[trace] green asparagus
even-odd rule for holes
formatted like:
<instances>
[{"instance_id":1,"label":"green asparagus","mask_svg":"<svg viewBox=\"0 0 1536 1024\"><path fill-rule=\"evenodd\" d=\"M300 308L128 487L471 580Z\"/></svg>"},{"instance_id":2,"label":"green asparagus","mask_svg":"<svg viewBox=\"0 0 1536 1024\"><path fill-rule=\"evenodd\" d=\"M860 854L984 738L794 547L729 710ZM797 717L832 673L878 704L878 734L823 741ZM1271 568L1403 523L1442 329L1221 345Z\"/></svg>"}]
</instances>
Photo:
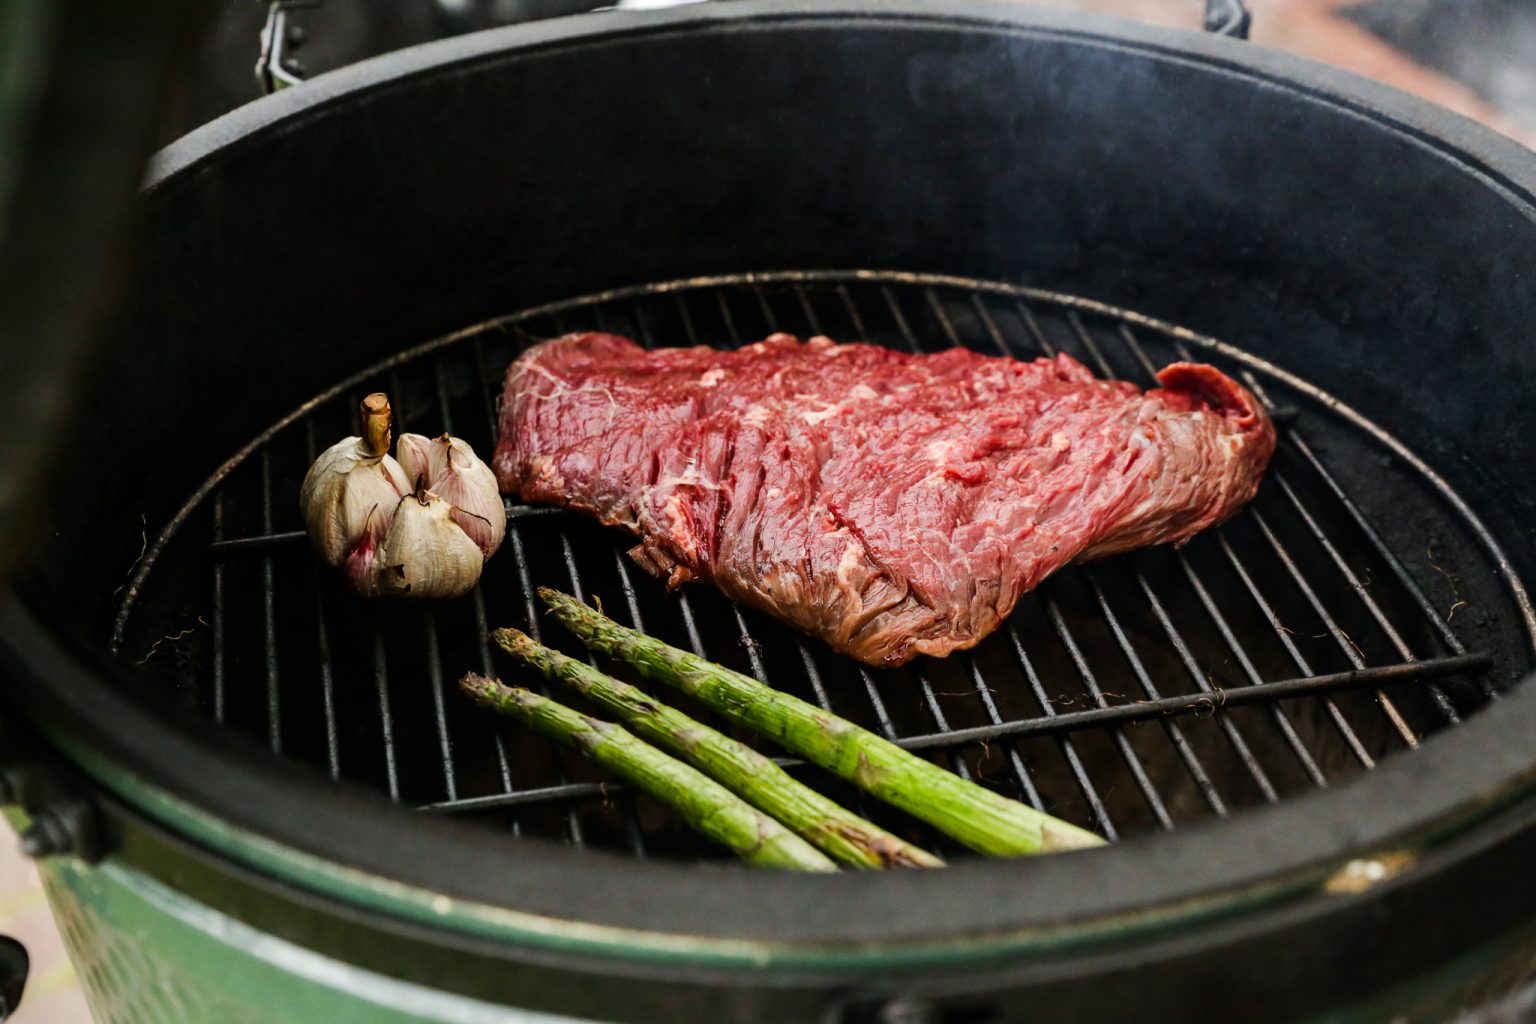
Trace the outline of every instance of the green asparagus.
<instances>
[{"instance_id":1,"label":"green asparagus","mask_svg":"<svg viewBox=\"0 0 1536 1024\"><path fill-rule=\"evenodd\" d=\"M735 852L744 862L759 866L818 872L836 872L835 863L789 829L691 767L654 748L617 725L592 718L529 690L506 686L499 681L472 673L462 678L460 687L478 702L513 717L551 739L578 750L613 773L676 810L689 825Z\"/></svg>"},{"instance_id":2,"label":"green asparagus","mask_svg":"<svg viewBox=\"0 0 1536 1024\"><path fill-rule=\"evenodd\" d=\"M859 868L944 866L940 859L865 820L797 780L764 755L673 708L660 703L632 685L610 677L588 665L545 647L516 629L498 629L491 635L500 647L551 680L567 684L639 736L686 761L791 829L840 863Z\"/></svg>"},{"instance_id":3,"label":"green asparagus","mask_svg":"<svg viewBox=\"0 0 1536 1024\"><path fill-rule=\"evenodd\" d=\"M989 855L1009 856L1079 849L1103 844L1101 837L963 779L834 714L748 677L613 622L574 598L542 587L539 595L554 615L591 649L632 665L644 678L672 686L710 706L725 717L757 731L803 757L925 821L973 849Z\"/></svg>"}]
</instances>

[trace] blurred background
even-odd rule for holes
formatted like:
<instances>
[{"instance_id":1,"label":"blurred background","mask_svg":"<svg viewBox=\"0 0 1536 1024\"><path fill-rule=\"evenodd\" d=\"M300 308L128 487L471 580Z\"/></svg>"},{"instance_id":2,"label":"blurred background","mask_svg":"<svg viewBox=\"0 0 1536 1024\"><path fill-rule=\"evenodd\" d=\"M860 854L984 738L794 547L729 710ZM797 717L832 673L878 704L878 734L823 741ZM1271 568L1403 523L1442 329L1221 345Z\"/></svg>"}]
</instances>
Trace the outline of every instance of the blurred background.
<instances>
[{"instance_id":1,"label":"blurred background","mask_svg":"<svg viewBox=\"0 0 1536 1024\"><path fill-rule=\"evenodd\" d=\"M1486 124L1528 146L1536 147L1536 0L1246 0L1253 15L1252 44L1277 48L1355 72L1417 95ZM534 17L572 13L611 4L611 0L332 0L285 3L280 34L263 74L257 71L265 27L274 24L269 5L251 0L221 0L205 40L184 69L157 133L162 144L276 86L302 86L302 79L402 46ZM33 866L6 844L0 844L0 934L14 935L28 947L33 963L26 998L15 1020L22 1024L86 1024L90 1019L54 928ZM1037 6L1063 7L1189 29L1200 27L1200 0L1013 0ZM621 0L620 7L663 6L670 0Z\"/></svg>"},{"instance_id":2,"label":"blurred background","mask_svg":"<svg viewBox=\"0 0 1536 1024\"><path fill-rule=\"evenodd\" d=\"M1372 77L1489 124L1531 145L1536 140L1536 3L1530 0L1247 0L1254 17L1250 40ZM298 75L310 75L415 42L514 21L612 5L612 0L401 0L386 4L344 0L324 0L316 6L290 7L286 57ZM164 141L259 95L252 69L268 5L250 0L222 0L216 23L165 124ZM1201 0L1013 0L1035 6L1066 8L1191 29L1201 26ZM676 0L619 0L619 7L664 6Z\"/></svg>"},{"instance_id":3,"label":"blurred background","mask_svg":"<svg viewBox=\"0 0 1536 1024\"><path fill-rule=\"evenodd\" d=\"M1494 127L1530 146L1536 144L1536 2L1521 0L1247 0L1254 19L1250 41L1346 69L1418 95ZM1036 6L1066 7L1191 28L1198 24L1198 5L1182 0L1024 0Z\"/></svg>"}]
</instances>

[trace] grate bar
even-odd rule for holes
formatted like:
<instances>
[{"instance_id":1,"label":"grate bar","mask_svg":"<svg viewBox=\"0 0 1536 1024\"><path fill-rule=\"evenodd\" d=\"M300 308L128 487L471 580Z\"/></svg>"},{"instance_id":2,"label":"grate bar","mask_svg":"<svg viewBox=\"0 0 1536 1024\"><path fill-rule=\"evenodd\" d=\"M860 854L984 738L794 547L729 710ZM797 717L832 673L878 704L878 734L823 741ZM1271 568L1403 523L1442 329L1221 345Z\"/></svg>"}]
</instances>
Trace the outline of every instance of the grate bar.
<instances>
[{"instance_id":1,"label":"grate bar","mask_svg":"<svg viewBox=\"0 0 1536 1024\"><path fill-rule=\"evenodd\" d=\"M1029 773L1027 764L1015 744L1008 744L1005 749L1011 771L1027 802L1038 810L1045 810L1044 802ZM993 697L973 659L967 659L969 672L974 690L991 724L1000 726L1004 721Z\"/></svg>"},{"instance_id":2,"label":"grate bar","mask_svg":"<svg viewBox=\"0 0 1536 1024\"><path fill-rule=\"evenodd\" d=\"M1253 685L1262 682L1262 677L1203 582L1182 552L1176 552L1176 563L1184 574L1227 648L1237 660L1244 673ZM1318 787L1327 786L1327 780L1309 750L1303 742L1283 709L1276 707L1272 709L1275 722L1303 769Z\"/></svg>"},{"instance_id":3,"label":"grate bar","mask_svg":"<svg viewBox=\"0 0 1536 1024\"><path fill-rule=\"evenodd\" d=\"M487 436L494 439L497 435L496 408L497 391L486 371L484 349L480 336L476 335L472 340L472 356L488 430ZM472 593L476 618L478 649L483 674L494 678L495 668L489 638L489 623L483 586L478 581ZM503 792L508 793L516 791L501 729L492 727L492 739ZM521 835L522 830L520 821L514 817L509 824L513 835Z\"/></svg>"},{"instance_id":4,"label":"grate bar","mask_svg":"<svg viewBox=\"0 0 1536 1024\"><path fill-rule=\"evenodd\" d=\"M270 555L263 558L262 573L263 594L262 599L264 649L266 666L266 692L268 735L269 748L275 753L280 753L282 748L280 709L280 682L277 653L275 595L275 563ZM263 530L271 533L272 513L270 454L266 448L261 452L262 514Z\"/></svg>"},{"instance_id":5,"label":"grate bar","mask_svg":"<svg viewBox=\"0 0 1536 1024\"><path fill-rule=\"evenodd\" d=\"M1146 668L1120 623L1101 586L1096 572L1085 567L1084 574L1109 627L1147 698L1153 700L1159 699L1160 695ZM1164 722L1164 727L1169 739L1204 799L1216 815L1226 817L1228 811L1207 771L1175 722ZM1101 696L1100 703L1105 703Z\"/></svg>"},{"instance_id":6,"label":"grate bar","mask_svg":"<svg viewBox=\"0 0 1536 1024\"><path fill-rule=\"evenodd\" d=\"M1169 724L1168 728L1170 737L1196 784L1216 814L1224 816L1228 813L1207 772L1177 726ZM1096 575L1088 570L1088 578L1110 626L1147 696L1156 699L1158 695L1143 664L1121 628L1098 583ZM1278 801L1278 794L1251 752L1236 726L1228 717L1221 716L1222 727L1251 777L1269 802ZM1194 680L1205 689L1206 683L1189 653L1187 645L1172 623L1141 572L1137 569L1134 574L1167 635L1182 657ZM976 294L972 293L970 301L998 350L1006 355L1009 349L994 319ZM1040 347L1047 351L1051 350L1033 316L1022 303L1017 303L1026 325ZM959 337L930 288L930 300L952 342L959 346Z\"/></svg>"},{"instance_id":7,"label":"grate bar","mask_svg":"<svg viewBox=\"0 0 1536 1024\"><path fill-rule=\"evenodd\" d=\"M432 691L434 715L442 763L445 792L454 800L458 787L453 752L453 744L444 694L444 675L442 670L438 624L435 610L428 609L426 613L425 633L429 676ZM443 432L450 435L454 433L441 354L433 362L433 368L439 420Z\"/></svg>"},{"instance_id":8,"label":"grate bar","mask_svg":"<svg viewBox=\"0 0 1536 1024\"><path fill-rule=\"evenodd\" d=\"M1307 600L1346 659L1356 668L1365 667L1366 660L1357 645L1346 634L1327 609L1285 547L1275 534L1262 514L1254 509L1253 520L1282 561ZM1418 747L1418 738L1402 717L1395 704L1384 692L1377 690L1376 695L1384 713L1408 748ZM1224 544L1224 550L1231 550Z\"/></svg>"},{"instance_id":9,"label":"grate bar","mask_svg":"<svg viewBox=\"0 0 1536 1024\"><path fill-rule=\"evenodd\" d=\"M1276 481L1299 517L1339 571L1350 587L1364 605L1403 660L1412 660L1416 657L1397 629L1391 624L1365 586L1311 513L1302 502L1283 473L1276 473ZM1450 714L1454 716L1454 710L1446 707Z\"/></svg>"},{"instance_id":10,"label":"grate bar","mask_svg":"<svg viewBox=\"0 0 1536 1024\"><path fill-rule=\"evenodd\" d=\"M486 436L495 439L498 435L497 408L500 398L500 389L493 381L491 375L487 373L484 346L478 333L472 340L473 363L480 386L480 392L488 432Z\"/></svg>"},{"instance_id":11,"label":"grate bar","mask_svg":"<svg viewBox=\"0 0 1536 1024\"><path fill-rule=\"evenodd\" d=\"M1167 611L1140 569L1134 571L1134 576L1156 618L1191 679L1201 691L1210 694L1215 692L1206 678L1183 636L1174 625ZM1218 720L1231 745L1266 801L1272 803L1278 801L1279 795L1268 775L1255 757L1237 725L1229 716L1219 715Z\"/></svg>"},{"instance_id":12,"label":"grate bar","mask_svg":"<svg viewBox=\"0 0 1536 1024\"><path fill-rule=\"evenodd\" d=\"M895 740L904 749L919 749L990 740L1006 736L1041 736L1110 724L1149 720L1171 715L1207 713L1221 708L1245 706L1361 688L1386 683L1421 682L1458 675L1472 675L1488 671L1493 661L1483 654L1466 654L1230 688L1217 689L1213 694L1178 695L1003 723Z\"/></svg>"},{"instance_id":13,"label":"grate bar","mask_svg":"<svg viewBox=\"0 0 1536 1024\"><path fill-rule=\"evenodd\" d=\"M1385 682L1416 682L1458 675L1473 675L1488 671L1492 663L1485 655L1467 654L1216 690L1210 693L1164 697L1071 712L1050 713L1039 717L903 738L893 741L906 750L923 750L1008 739L1049 736L1111 725L1125 725L1177 716L1207 717L1227 708L1267 704L1278 701L1366 687ZM576 783L426 805L418 809L431 812L462 812L571 799L614 796L625 788L620 784ZM805 763L795 758L780 757L772 760L786 768Z\"/></svg>"},{"instance_id":14,"label":"grate bar","mask_svg":"<svg viewBox=\"0 0 1536 1024\"><path fill-rule=\"evenodd\" d=\"M394 737L394 724L389 695L387 659L382 625L376 622L373 629L372 649L375 684L379 708L388 791L392 800L398 802L400 798L400 789Z\"/></svg>"},{"instance_id":15,"label":"grate bar","mask_svg":"<svg viewBox=\"0 0 1536 1024\"><path fill-rule=\"evenodd\" d=\"M1236 637L1215 605L1185 554L1174 548L1174 556L1182 571L1195 587L1203 604L1230 649L1247 670L1250 680L1256 683L1261 679ZM1283 736L1303 767L1319 787L1326 784L1323 775L1282 708L1274 707L1271 713ZM1023 301L1015 299L1014 306L1041 350L1053 357L1058 350L1048 340L1033 313ZM1080 337L1087 337L1074 313L1070 319ZM1156 594L1144 578L1140 581L1145 592L1156 602ZM1106 376L1114 375L1100 354L1098 360ZM1169 620L1165 627L1174 636L1177 632ZM1097 351L1089 337L1090 351ZM1181 635L1177 642L1186 648ZM1200 682L1204 686L1204 678L1200 675Z\"/></svg>"},{"instance_id":16,"label":"grate bar","mask_svg":"<svg viewBox=\"0 0 1536 1024\"><path fill-rule=\"evenodd\" d=\"M752 293L758 301L759 307L764 316L766 323L771 325L776 322L774 311L769 301L767 289L760 285L752 287Z\"/></svg>"},{"instance_id":17,"label":"grate bar","mask_svg":"<svg viewBox=\"0 0 1536 1024\"><path fill-rule=\"evenodd\" d=\"M319 562L312 562L311 567L314 585L317 634L317 649L321 679L322 706L325 723L327 762L330 778L340 780L339 737L335 696L334 669L323 595L323 581ZM313 464L317 454L314 420L306 420L306 450L309 464ZM222 561L215 560L215 573L222 573ZM216 599L216 610L222 614L222 599ZM215 541L219 540L219 532L215 533Z\"/></svg>"},{"instance_id":18,"label":"grate bar","mask_svg":"<svg viewBox=\"0 0 1536 1024\"><path fill-rule=\"evenodd\" d=\"M225 670L225 592L224 565L216 560L213 567L213 606L211 610L212 656L211 676L214 721L220 725L224 724L226 687ZM213 538L216 544L222 537L224 528L224 507L223 490L218 490L212 497Z\"/></svg>"},{"instance_id":19,"label":"grate bar","mask_svg":"<svg viewBox=\"0 0 1536 1024\"><path fill-rule=\"evenodd\" d=\"M1173 822L1161 797L1124 733L1117 727L1111 726L1109 730L1113 740L1149 807L1164 830L1173 829ZM1083 683L1100 708L1109 707L1108 702L1094 674L1053 598L1047 597L1045 602L1048 616L1075 666Z\"/></svg>"},{"instance_id":20,"label":"grate bar","mask_svg":"<svg viewBox=\"0 0 1536 1024\"><path fill-rule=\"evenodd\" d=\"M252 537L225 539L217 539L209 545L209 551L216 553L239 552L252 550L261 551L275 547L284 546L305 540L306 535L303 530L266 533Z\"/></svg>"},{"instance_id":21,"label":"grate bar","mask_svg":"<svg viewBox=\"0 0 1536 1024\"><path fill-rule=\"evenodd\" d=\"M426 619L425 638L426 642L429 680L431 687L435 721L442 764L445 790L450 800L456 799L457 783L452 744L444 695L444 685L437 622L435 611L428 611Z\"/></svg>"},{"instance_id":22,"label":"grate bar","mask_svg":"<svg viewBox=\"0 0 1536 1024\"><path fill-rule=\"evenodd\" d=\"M1203 713L1221 708L1244 706L1360 688L1385 683L1421 682L1445 677L1486 673L1493 661L1483 654L1467 654L1347 671L1216 690L1214 694L1180 695L1005 723L995 726L981 726L895 741L907 750L994 739L1003 736L1035 736L1083 729L1105 724L1148 720L1170 715Z\"/></svg>"},{"instance_id":23,"label":"grate bar","mask_svg":"<svg viewBox=\"0 0 1536 1024\"><path fill-rule=\"evenodd\" d=\"M1226 716L1220 716L1223 731L1260 791L1270 803L1277 801L1278 795L1266 774L1255 758L1234 722ZM1170 727L1170 736L1196 783L1215 813L1225 816L1227 811L1207 772L1176 727ZM1137 569L1134 574L1160 621L1170 641L1176 648L1194 680L1204 689L1210 689L1188 650L1188 646L1176 629L1141 572ZM1158 696L1145 669L1111 612L1095 578L1090 575L1098 599L1111 619L1112 628L1148 696L1153 699ZM972 306L1000 354L1011 355L1009 347L996 321L976 293L971 293ZM1053 351L1027 307L1016 302L1016 307L1040 350L1048 352ZM950 340L959 345L959 338L948 317L943 315L942 306L934 302Z\"/></svg>"},{"instance_id":24,"label":"grate bar","mask_svg":"<svg viewBox=\"0 0 1536 1024\"><path fill-rule=\"evenodd\" d=\"M330 777L334 780L339 780L341 776L338 724L333 662L322 594L322 582L318 565L313 572L315 587L315 603L318 653L327 756L327 765Z\"/></svg>"},{"instance_id":25,"label":"grate bar","mask_svg":"<svg viewBox=\"0 0 1536 1024\"><path fill-rule=\"evenodd\" d=\"M615 563L619 573L621 589L625 597L630 616L631 626L643 633L647 631L639 606L638 598L623 562L623 556L615 551ZM625 822L632 853L638 858L645 859L646 851L635 802L630 800L624 807ZM599 329L607 329L603 324L599 322ZM589 661L595 660L589 657Z\"/></svg>"},{"instance_id":26,"label":"grate bar","mask_svg":"<svg viewBox=\"0 0 1536 1024\"><path fill-rule=\"evenodd\" d=\"M839 284L836 290L842 301L858 335L862 338L868 338L868 332L863 318L846 285Z\"/></svg>"},{"instance_id":27,"label":"grate bar","mask_svg":"<svg viewBox=\"0 0 1536 1024\"><path fill-rule=\"evenodd\" d=\"M744 339L737 327L724 290L715 290L716 303L726 327L726 332L733 342L734 347L739 347L743 344Z\"/></svg>"},{"instance_id":28,"label":"grate bar","mask_svg":"<svg viewBox=\"0 0 1536 1024\"><path fill-rule=\"evenodd\" d=\"M1281 621L1277 613L1225 536L1217 533L1215 537L1216 542L1263 615L1277 639L1286 650L1292 661L1303 674L1312 675L1311 664L1296 645L1289 630ZM1375 763L1343 713L1331 698L1324 696L1321 700L1327 714L1348 747L1363 767L1372 768Z\"/></svg>"},{"instance_id":29,"label":"grate bar","mask_svg":"<svg viewBox=\"0 0 1536 1024\"><path fill-rule=\"evenodd\" d=\"M480 666L482 674L493 678L495 674L495 666L489 638L490 628L482 586L478 581L471 595L475 614L478 652L480 656ZM496 757L498 773L504 790L511 791L513 786L509 763L502 738L499 732L493 731L492 738Z\"/></svg>"},{"instance_id":30,"label":"grate bar","mask_svg":"<svg viewBox=\"0 0 1536 1024\"><path fill-rule=\"evenodd\" d=\"M1021 321L1039 349L1048 356L1054 357L1057 353L1055 347L1047 340L1044 330L1028 304L1022 298L1015 298L1012 304Z\"/></svg>"},{"instance_id":31,"label":"grate bar","mask_svg":"<svg viewBox=\"0 0 1536 1024\"><path fill-rule=\"evenodd\" d=\"M1302 673L1306 675L1314 674L1274 611L1271 603L1257 585L1220 530L1211 533L1267 619L1276 635ZM1345 716L1330 697L1322 697L1322 703L1329 717L1356 758L1366 768L1374 767L1374 762ZM1107 379L1115 376L1113 369L1086 329L1076 311L1070 311L1067 318L1075 334L1087 348ZM1274 541L1275 551L1292 569L1293 578L1311 594L1288 552ZM1126 337L1143 366L1150 370L1151 364L1131 333L1126 333ZM1186 574L1194 574L1194 569L1181 554L1180 559ZM1257 519L1259 514L1257 509L1250 507L1246 512ZM1322 616L1328 614L1314 601L1314 607ZM1395 707L1387 717L1395 716Z\"/></svg>"},{"instance_id":32,"label":"grate bar","mask_svg":"<svg viewBox=\"0 0 1536 1024\"><path fill-rule=\"evenodd\" d=\"M1272 466L1271 475L1350 586L1390 639L1404 660L1413 660L1415 656L1366 590L1350 567L1295 494L1280 466ZM1264 516L1256 508L1250 510L1253 520L1319 617L1346 658L1357 668L1364 667L1364 659L1358 648L1343 631L1319 598L1289 551L1273 532ZM1418 737L1408 725L1388 695L1378 690L1376 694L1379 706L1407 747L1418 747ZM1460 721L1455 711L1438 687L1429 687L1431 698L1450 722ZM1150 362L1130 329L1122 325L1120 333L1123 340L1150 371ZM1188 347L1180 343L1175 350L1186 361L1192 358ZM1273 406L1261 392L1255 392L1256 396L1273 410Z\"/></svg>"},{"instance_id":33,"label":"grate bar","mask_svg":"<svg viewBox=\"0 0 1536 1024\"><path fill-rule=\"evenodd\" d=\"M1369 540L1378 556L1385 562L1451 650L1457 654L1466 653L1467 649L1429 600L1427 596L1399 558L1394 554L1354 500L1347 494L1328 470L1323 465L1307 442L1294 430L1289 432L1289 440L1293 446L1308 462Z\"/></svg>"},{"instance_id":34,"label":"grate bar","mask_svg":"<svg viewBox=\"0 0 1536 1024\"><path fill-rule=\"evenodd\" d=\"M1318 596L1293 556L1272 530L1265 516L1257 508L1249 510L1253 520L1335 642L1346 659L1357 668L1364 667L1365 660L1359 649L1341 628ZM1351 569L1291 491L1282 469L1274 467L1273 476L1295 508L1353 589L1393 641L1403 659L1412 660L1414 656L1396 632L1384 618ZM1376 695L1379 706L1407 747L1418 747L1418 737L1408 725L1388 695L1378 690ZM1176 349L1182 358L1190 359L1189 349L1180 344ZM1445 710L1443 695L1435 687L1431 692ZM1306 666L1298 663L1303 672L1310 671ZM1230 559L1235 557L1223 543ZM1287 647L1295 654L1294 645L1288 643ZM1128 330L1124 334L1135 343Z\"/></svg>"},{"instance_id":35,"label":"grate bar","mask_svg":"<svg viewBox=\"0 0 1536 1024\"><path fill-rule=\"evenodd\" d=\"M1093 815L1094 821L1107 839L1114 841L1119 837L1104 801L1086 770L1081 757L1071 739L1063 734L1057 734L1056 739L1059 749ZM1026 677L1033 695L1046 718L1051 719L1062 717L1055 710L1016 627L1010 619L1006 624L1006 629L1017 660Z\"/></svg>"},{"instance_id":36,"label":"grate bar","mask_svg":"<svg viewBox=\"0 0 1536 1024\"><path fill-rule=\"evenodd\" d=\"M225 539L218 539L209 544L208 550L215 555L221 555L268 550L272 548L294 545L305 541L306 533L302 530L271 532L249 537ZM526 519L553 517L565 511L557 506L531 506L505 500L504 505L509 523Z\"/></svg>"},{"instance_id":37,"label":"grate bar","mask_svg":"<svg viewBox=\"0 0 1536 1024\"><path fill-rule=\"evenodd\" d=\"M809 294L805 287L797 284L793 289L808 324L814 333L819 334L821 330L819 319L812 305ZM770 322L774 319L770 316Z\"/></svg>"},{"instance_id":38,"label":"grate bar","mask_svg":"<svg viewBox=\"0 0 1536 1024\"><path fill-rule=\"evenodd\" d=\"M524 599L524 608L529 634L536 640L542 640L535 595L536 591L531 579L525 546L520 531L509 527L506 538L511 542L516 568ZM580 821L574 810L568 810L566 818L566 828L572 843L578 847L584 845L584 836ZM566 784L568 780L561 751L554 743L547 744L556 777L559 784Z\"/></svg>"},{"instance_id":39,"label":"grate bar","mask_svg":"<svg viewBox=\"0 0 1536 1024\"><path fill-rule=\"evenodd\" d=\"M587 602L587 591L582 582L574 551L566 532L562 528L559 532L564 563L566 567L572 595L582 602ZM643 838L633 801L624 804L622 811L626 833L632 851L638 857L644 858L645 850ZM587 652L587 660L592 666L597 667L596 655ZM637 618L634 624L637 629L644 631L644 627ZM541 692L548 692L548 686L540 685Z\"/></svg>"},{"instance_id":40,"label":"grate bar","mask_svg":"<svg viewBox=\"0 0 1536 1024\"><path fill-rule=\"evenodd\" d=\"M1274 477L1291 505L1402 658L1411 661L1415 656L1397 628L1392 623L1303 501L1285 474L1277 470ZM1387 551L1376 533L1363 519L1357 508L1311 453L1310 448L1305 448L1306 454L1314 467L1366 531L1374 546L1416 600L1443 638L1448 635L1453 638L1449 645L1458 654L1465 650L1454 638L1449 626L1439 618L1415 584L1411 582L1401 564ZM1461 718L1455 706L1441 688L1434 686L1428 690L1433 703L1447 722L1459 725ZM1260 400L1273 409L1273 404L1252 374L1244 372L1243 377ZM1294 446L1301 451L1306 445L1292 433Z\"/></svg>"}]
</instances>

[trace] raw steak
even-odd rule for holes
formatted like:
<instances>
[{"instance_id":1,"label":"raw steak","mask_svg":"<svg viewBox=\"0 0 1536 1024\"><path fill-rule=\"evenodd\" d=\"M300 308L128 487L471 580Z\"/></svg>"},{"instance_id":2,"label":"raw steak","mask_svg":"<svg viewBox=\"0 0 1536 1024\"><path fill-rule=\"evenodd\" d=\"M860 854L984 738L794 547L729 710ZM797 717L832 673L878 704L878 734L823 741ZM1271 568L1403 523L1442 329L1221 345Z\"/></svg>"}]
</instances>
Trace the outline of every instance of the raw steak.
<instances>
[{"instance_id":1,"label":"raw steak","mask_svg":"<svg viewBox=\"0 0 1536 1024\"><path fill-rule=\"evenodd\" d=\"M998 626L1022 594L1067 563L1184 538L1230 517L1253 496L1276 443L1272 424L1248 391L1210 365L1177 363L1161 371L1157 391L1099 379L1068 355L1025 362L954 349L930 356L779 334L734 352L700 347L646 350L624 337L590 332L548 340L524 353L508 370L493 467L504 492L577 509L642 536L633 559L672 585L699 578L745 604L764 609L870 665L888 665L971 647Z\"/></svg>"}]
</instances>

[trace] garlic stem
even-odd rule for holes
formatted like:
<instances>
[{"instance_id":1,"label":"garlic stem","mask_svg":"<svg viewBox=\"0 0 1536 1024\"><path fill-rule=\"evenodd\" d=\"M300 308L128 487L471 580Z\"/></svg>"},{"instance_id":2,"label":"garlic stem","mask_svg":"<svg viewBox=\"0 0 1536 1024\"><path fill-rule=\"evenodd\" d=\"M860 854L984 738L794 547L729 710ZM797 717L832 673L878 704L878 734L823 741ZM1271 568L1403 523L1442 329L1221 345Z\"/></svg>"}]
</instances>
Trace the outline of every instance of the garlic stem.
<instances>
[{"instance_id":1,"label":"garlic stem","mask_svg":"<svg viewBox=\"0 0 1536 1024\"><path fill-rule=\"evenodd\" d=\"M379 457L387 454L391 442L392 412L386 393L371 393L361 401L361 430L364 450L372 457Z\"/></svg>"}]
</instances>

